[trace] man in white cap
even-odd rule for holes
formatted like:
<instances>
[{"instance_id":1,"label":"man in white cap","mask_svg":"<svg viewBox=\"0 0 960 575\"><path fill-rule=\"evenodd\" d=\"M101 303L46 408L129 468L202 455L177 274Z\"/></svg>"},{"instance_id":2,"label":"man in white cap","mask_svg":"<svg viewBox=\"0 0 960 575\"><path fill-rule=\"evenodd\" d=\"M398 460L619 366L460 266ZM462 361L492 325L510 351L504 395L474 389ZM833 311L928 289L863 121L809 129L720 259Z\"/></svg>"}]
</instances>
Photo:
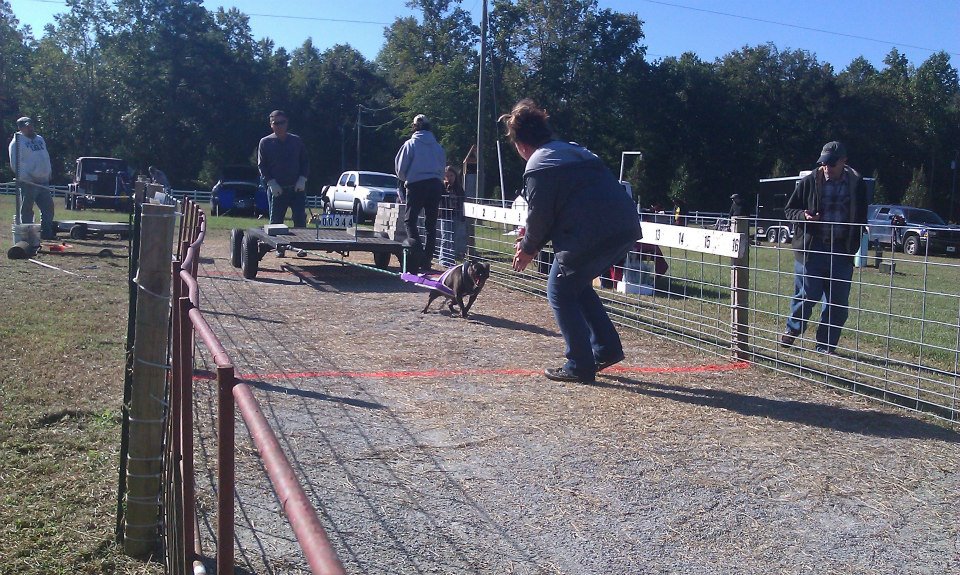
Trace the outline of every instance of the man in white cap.
<instances>
[{"instance_id":1,"label":"man in white cap","mask_svg":"<svg viewBox=\"0 0 960 575\"><path fill-rule=\"evenodd\" d=\"M821 302L821 313L816 335L815 351L830 355L834 354L844 324L848 316L854 255L861 246L862 225L866 224L867 204L867 187L861 175L846 164L847 152L842 142L832 141L823 146L816 170L799 180L784 209L787 219L794 221L795 290L785 331L780 337L781 346L791 347L804 331L813 308L817 302Z\"/></svg>"},{"instance_id":2,"label":"man in white cap","mask_svg":"<svg viewBox=\"0 0 960 575\"><path fill-rule=\"evenodd\" d=\"M422 114L417 114L412 122L413 135L400 147L395 159L395 172L399 180L406 188L406 210L404 222L408 238L404 244L418 253L421 245L417 222L420 212L423 211L426 240L423 246L423 253L414 256L414 260L418 260L419 267L424 270L431 270L431 262L436 244L437 221L441 199L445 190L443 182L446 163L446 159L444 150L432 133L430 121Z\"/></svg>"},{"instance_id":3,"label":"man in white cap","mask_svg":"<svg viewBox=\"0 0 960 575\"><path fill-rule=\"evenodd\" d=\"M44 139L35 132L32 119L25 116L17 120L18 131L10 142L8 150L11 167L14 171L18 186L21 200L20 211L20 223L29 224L34 222L34 203L41 211L41 239L57 239L54 227L54 203L48 186L52 172L50 159Z\"/></svg>"}]
</instances>

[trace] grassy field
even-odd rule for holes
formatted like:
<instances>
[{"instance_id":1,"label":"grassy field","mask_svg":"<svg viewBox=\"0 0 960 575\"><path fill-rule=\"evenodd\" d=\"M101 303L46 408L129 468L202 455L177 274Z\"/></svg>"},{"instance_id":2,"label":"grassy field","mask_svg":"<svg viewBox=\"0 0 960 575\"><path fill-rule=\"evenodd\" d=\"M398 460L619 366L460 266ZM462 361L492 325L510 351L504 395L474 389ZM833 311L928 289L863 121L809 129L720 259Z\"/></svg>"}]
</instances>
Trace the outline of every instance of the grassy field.
<instances>
[{"instance_id":1,"label":"grassy field","mask_svg":"<svg viewBox=\"0 0 960 575\"><path fill-rule=\"evenodd\" d=\"M118 479L119 447L127 302L127 261L125 257L104 258L97 255L105 243L119 256L127 254L122 242L71 242L71 246L64 255L42 254L38 260L61 269L49 269L26 260L0 259L0 337L4 352L0 357L0 482L3 486L0 501L0 574L162 573L162 564L128 558L114 541ZM6 223L2 230L4 253L10 244L14 199L0 195L0 215ZM121 220L127 216L106 212L83 212L84 219ZM57 215L64 219L61 205Z\"/></svg>"}]
</instances>

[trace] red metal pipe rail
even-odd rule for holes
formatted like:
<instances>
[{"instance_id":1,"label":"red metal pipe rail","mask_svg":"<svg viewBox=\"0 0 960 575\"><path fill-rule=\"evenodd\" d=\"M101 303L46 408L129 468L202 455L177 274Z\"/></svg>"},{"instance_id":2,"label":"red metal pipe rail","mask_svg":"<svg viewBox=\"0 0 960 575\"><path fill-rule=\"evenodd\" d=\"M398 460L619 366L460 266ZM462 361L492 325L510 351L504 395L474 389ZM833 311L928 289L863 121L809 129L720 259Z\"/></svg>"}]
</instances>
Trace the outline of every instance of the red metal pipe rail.
<instances>
[{"instance_id":1,"label":"red metal pipe rail","mask_svg":"<svg viewBox=\"0 0 960 575\"><path fill-rule=\"evenodd\" d=\"M232 573L234 568L235 407L238 407L262 458L269 477L313 574L342 575L345 571L316 513L249 387L236 381L232 360L199 309L199 289L196 277L199 266L199 251L206 234L206 218L199 206L188 199L185 203L178 248L178 259L173 266L174 278L172 359L174 363L171 400L177 402L170 411L180 416L173 428L178 429L173 442L174 460L179 461L183 474L183 506L178 510L184 518L183 540L178 542L181 549L194 549L193 556L185 556L182 568L189 574L192 562L201 556L199 536L194 522L196 515L194 484L192 400L194 345L199 340L209 350L217 369L218 401L217 434L219 439L217 450L217 573Z\"/></svg>"}]
</instances>

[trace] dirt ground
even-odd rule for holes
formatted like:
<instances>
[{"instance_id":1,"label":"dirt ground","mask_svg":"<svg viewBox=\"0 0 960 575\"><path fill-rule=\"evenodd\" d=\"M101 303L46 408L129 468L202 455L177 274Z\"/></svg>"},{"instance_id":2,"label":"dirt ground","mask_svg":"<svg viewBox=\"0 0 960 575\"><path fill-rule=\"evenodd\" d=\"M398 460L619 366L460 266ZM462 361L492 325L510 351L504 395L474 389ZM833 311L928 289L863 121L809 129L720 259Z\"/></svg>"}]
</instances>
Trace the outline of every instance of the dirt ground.
<instances>
[{"instance_id":1,"label":"dirt ground","mask_svg":"<svg viewBox=\"0 0 960 575\"><path fill-rule=\"evenodd\" d=\"M201 271L202 308L234 361L238 375L252 387L349 573L698 574L960 574L960 479L957 454L960 434L915 415L629 330L621 330L628 358L589 386L550 382L541 370L562 364L562 341L545 300L489 284L466 321L437 306L422 316L427 293L386 274L311 259L264 257L257 280L247 281L230 265L226 234L206 240ZM309 573L242 423L238 423L237 565L254 573ZM199 382L197 400L198 456L205 542L213 540L214 392L210 382ZM303 282L280 265L295 265L313 280ZM204 351L198 369L210 369L209 355ZM351 261L370 261L364 254L351 254Z\"/></svg>"}]
</instances>

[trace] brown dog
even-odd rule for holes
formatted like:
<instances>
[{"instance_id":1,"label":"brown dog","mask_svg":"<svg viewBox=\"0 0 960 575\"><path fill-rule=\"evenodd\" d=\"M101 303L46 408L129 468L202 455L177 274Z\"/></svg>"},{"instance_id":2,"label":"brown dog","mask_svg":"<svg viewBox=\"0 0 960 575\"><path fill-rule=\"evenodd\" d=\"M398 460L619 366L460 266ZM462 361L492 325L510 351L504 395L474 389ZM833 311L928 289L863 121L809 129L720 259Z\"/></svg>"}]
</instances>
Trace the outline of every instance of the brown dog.
<instances>
[{"instance_id":1,"label":"brown dog","mask_svg":"<svg viewBox=\"0 0 960 575\"><path fill-rule=\"evenodd\" d=\"M463 264L450 269L442 275L440 281L449 291L437 289L431 289L427 303L421 313L425 313L435 299L441 296L449 298L448 307L451 314L455 313L454 304L459 305L461 318L467 318L470 309L489 276L490 272L490 267L488 263L466 260ZM469 295L466 305L463 299Z\"/></svg>"}]
</instances>

